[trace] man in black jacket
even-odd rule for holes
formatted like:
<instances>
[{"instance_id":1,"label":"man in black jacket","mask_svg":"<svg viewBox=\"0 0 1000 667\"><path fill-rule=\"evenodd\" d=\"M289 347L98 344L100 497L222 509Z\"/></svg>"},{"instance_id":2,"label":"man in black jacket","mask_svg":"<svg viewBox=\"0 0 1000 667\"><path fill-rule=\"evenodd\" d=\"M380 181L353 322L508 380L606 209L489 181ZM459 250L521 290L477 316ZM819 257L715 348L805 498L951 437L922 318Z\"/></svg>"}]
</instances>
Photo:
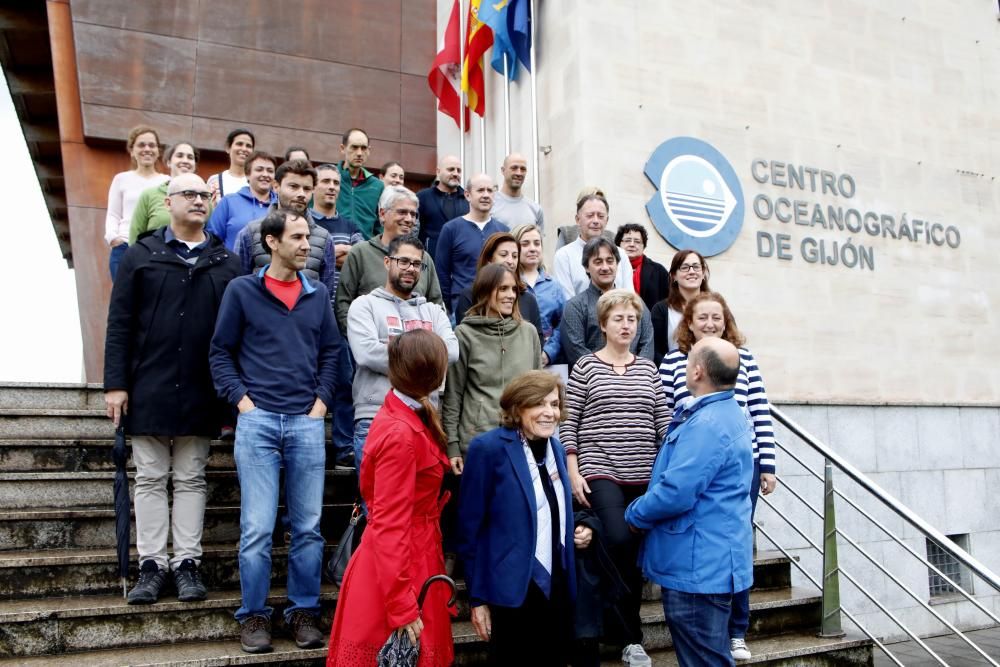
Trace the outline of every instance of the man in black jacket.
<instances>
[{"instance_id":1,"label":"man in black jacket","mask_svg":"<svg viewBox=\"0 0 1000 667\"><path fill-rule=\"evenodd\" d=\"M201 539L207 487L204 474L211 436L219 433L225 407L215 393L207 355L223 293L229 281L240 275L239 260L220 239L204 231L211 194L204 181L193 173L171 178L165 200L172 223L140 239L124 256L111 296L106 335L104 388L108 415L117 427L123 420L132 439L133 458L136 466L135 510L140 572L138 584L128 593L128 604L149 604L156 602L171 569L180 601L204 600L207 591L200 578ZM173 517L167 497L167 479L173 468ZM168 530L172 538L174 558L167 557Z\"/></svg>"}]
</instances>

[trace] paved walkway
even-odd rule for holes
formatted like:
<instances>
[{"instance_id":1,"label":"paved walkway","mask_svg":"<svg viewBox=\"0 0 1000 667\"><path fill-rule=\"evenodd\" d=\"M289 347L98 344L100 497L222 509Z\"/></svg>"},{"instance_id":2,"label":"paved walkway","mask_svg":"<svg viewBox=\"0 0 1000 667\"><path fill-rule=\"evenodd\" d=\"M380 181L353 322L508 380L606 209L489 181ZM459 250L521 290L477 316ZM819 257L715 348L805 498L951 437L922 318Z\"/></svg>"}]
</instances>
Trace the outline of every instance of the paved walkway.
<instances>
[{"instance_id":1,"label":"paved walkway","mask_svg":"<svg viewBox=\"0 0 1000 667\"><path fill-rule=\"evenodd\" d=\"M976 652L956 635L943 635L945 636L924 639L925 643L933 650L951 667L978 667L988 663ZM925 651L913 641L907 641L887 645L889 649L906 667L936 667L941 664L935 660ZM967 637L995 660L1000 663L1000 626L966 633ZM876 667L889 667L896 665L876 646L874 650L875 658L874 663Z\"/></svg>"}]
</instances>

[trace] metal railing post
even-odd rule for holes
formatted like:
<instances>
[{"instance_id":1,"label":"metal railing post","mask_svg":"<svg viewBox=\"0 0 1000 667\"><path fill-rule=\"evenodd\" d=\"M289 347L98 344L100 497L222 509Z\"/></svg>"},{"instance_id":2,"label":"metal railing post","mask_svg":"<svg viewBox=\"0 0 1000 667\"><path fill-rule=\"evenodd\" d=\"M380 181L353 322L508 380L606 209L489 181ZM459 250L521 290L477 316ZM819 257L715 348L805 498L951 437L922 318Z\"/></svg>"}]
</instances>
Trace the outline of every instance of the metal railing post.
<instances>
[{"instance_id":1,"label":"metal railing post","mask_svg":"<svg viewBox=\"0 0 1000 667\"><path fill-rule=\"evenodd\" d=\"M841 637L845 635L841 622L841 608L839 584L839 569L837 547L837 532L835 510L835 495L833 481L833 468L829 459L825 459L824 475L825 479L823 529L824 533L823 564L822 614L820 637Z\"/></svg>"}]
</instances>

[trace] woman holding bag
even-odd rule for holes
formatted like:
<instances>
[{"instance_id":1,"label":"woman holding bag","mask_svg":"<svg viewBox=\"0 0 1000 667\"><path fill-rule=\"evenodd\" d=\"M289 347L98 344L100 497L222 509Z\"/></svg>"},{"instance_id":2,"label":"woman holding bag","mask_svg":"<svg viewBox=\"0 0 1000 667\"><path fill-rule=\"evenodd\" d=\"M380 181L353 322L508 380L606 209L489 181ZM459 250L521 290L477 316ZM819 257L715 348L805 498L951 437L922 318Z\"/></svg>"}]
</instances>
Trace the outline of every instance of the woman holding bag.
<instances>
[{"instance_id":1,"label":"woman holding bag","mask_svg":"<svg viewBox=\"0 0 1000 667\"><path fill-rule=\"evenodd\" d=\"M431 576L445 574L439 525L440 507L448 496L440 497L441 483L449 464L444 452L445 436L440 420L428 397L443 382L448 363L446 345L435 333L418 329L393 337L388 348L388 374L392 388L372 423L365 445L360 474L360 490L368 508L368 525L345 573L332 629L327 667L356 667L376 665L378 653L393 632L406 632L411 644L420 641L420 667L446 667L452 663L453 649L448 602L450 590L443 586L431 586L421 609L416 598L422 584Z\"/></svg>"}]
</instances>

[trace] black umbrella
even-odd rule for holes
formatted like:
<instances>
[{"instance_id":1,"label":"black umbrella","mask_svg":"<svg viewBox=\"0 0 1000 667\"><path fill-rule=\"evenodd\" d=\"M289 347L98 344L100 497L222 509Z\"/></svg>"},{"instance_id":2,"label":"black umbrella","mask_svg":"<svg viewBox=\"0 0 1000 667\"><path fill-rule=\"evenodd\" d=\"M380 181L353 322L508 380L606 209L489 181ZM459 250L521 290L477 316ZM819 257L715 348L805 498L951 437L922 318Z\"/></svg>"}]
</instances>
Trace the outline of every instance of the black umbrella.
<instances>
[{"instance_id":1,"label":"black umbrella","mask_svg":"<svg viewBox=\"0 0 1000 667\"><path fill-rule=\"evenodd\" d=\"M408 636L405 632L394 631L383 646L377 656L377 667L414 667L418 660L420 648L419 638L415 644L411 644ZM417 603L421 608L428 589L436 580L448 584L452 592L448 605L449 607L454 605L456 601L456 586L454 581L446 575L435 575L428 578L424 583L419 593Z\"/></svg>"},{"instance_id":2,"label":"black umbrella","mask_svg":"<svg viewBox=\"0 0 1000 667\"><path fill-rule=\"evenodd\" d=\"M115 525L116 543L119 571L123 588L123 595L127 597L127 588L130 556L129 552L130 540L131 506L129 495L126 467L127 456L124 427L120 424L116 430L115 441L112 453L112 458L115 464L114 491Z\"/></svg>"}]
</instances>

